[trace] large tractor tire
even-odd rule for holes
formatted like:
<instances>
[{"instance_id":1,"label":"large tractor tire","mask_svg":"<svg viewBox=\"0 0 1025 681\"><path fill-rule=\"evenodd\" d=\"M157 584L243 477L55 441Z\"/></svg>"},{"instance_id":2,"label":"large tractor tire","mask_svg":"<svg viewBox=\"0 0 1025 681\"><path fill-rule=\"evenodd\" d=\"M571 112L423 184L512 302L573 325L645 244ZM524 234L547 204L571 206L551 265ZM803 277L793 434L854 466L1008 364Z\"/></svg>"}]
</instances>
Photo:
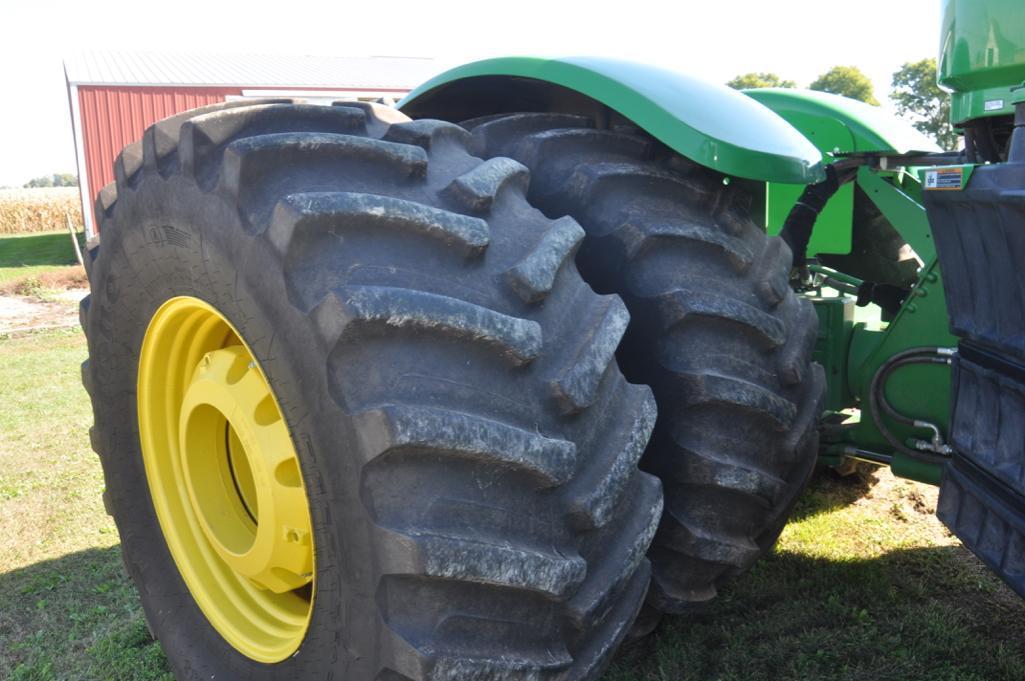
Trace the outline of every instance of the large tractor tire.
<instances>
[{"instance_id":1,"label":"large tractor tire","mask_svg":"<svg viewBox=\"0 0 1025 681\"><path fill-rule=\"evenodd\" d=\"M101 243L88 251L91 294L81 308L90 354L82 373L96 416L91 438L105 470L107 505L119 528L127 570L139 589L147 621L178 679L373 680L591 679L598 675L643 602L651 573L645 553L661 514L660 481L636 468L657 414L649 388L626 383L613 357L629 316L617 295L598 295L581 280L571 257L583 231L569 218L552 222L525 201L528 170L509 159L484 162L468 153L469 134L451 123L409 120L391 110L357 103L327 107L267 102L198 110L154 125L116 160L117 181L99 194Z\"/></svg>"},{"instance_id":2,"label":"large tractor tire","mask_svg":"<svg viewBox=\"0 0 1025 681\"><path fill-rule=\"evenodd\" d=\"M745 192L725 184L722 176L690 162L632 128L596 129L591 118L565 114L521 113L465 121L483 158L510 157L531 168L529 199L549 216L572 216L587 232L576 261L585 280L600 293L622 295L632 319L617 356L628 379L653 386L659 413L655 432L640 466L663 480L666 508L649 556L654 567L649 602L658 611L678 613L714 597L722 583L746 570L774 544L816 461L817 423L824 391L824 372L810 360L818 328L812 304L794 295L788 284L791 254L780 238L768 238L749 217Z\"/></svg>"},{"instance_id":3,"label":"large tractor tire","mask_svg":"<svg viewBox=\"0 0 1025 681\"><path fill-rule=\"evenodd\" d=\"M855 184L853 208L853 227L851 252L845 255L825 254L818 255L819 260L827 266L869 282L888 284L908 289L912 288L918 279L918 269L922 265L912 248L880 211L865 192Z\"/></svg>"}]
</instances>

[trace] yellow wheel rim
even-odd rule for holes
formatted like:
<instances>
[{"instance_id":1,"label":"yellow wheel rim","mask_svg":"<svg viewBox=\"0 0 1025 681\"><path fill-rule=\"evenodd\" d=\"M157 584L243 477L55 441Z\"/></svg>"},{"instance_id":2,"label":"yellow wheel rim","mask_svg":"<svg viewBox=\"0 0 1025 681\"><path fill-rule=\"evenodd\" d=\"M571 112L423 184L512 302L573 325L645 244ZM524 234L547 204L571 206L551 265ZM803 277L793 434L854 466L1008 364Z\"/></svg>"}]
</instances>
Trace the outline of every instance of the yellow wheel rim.
<instances>
[{"instance_id":1,"label":"yellow wheel rim","mask_svg":"<svg viewBox=\"0 0 1025 681\"><path fill-rule=\"evenodd\" d=\"M194 297L177 297L164 302L151 319L141 347L137 393L140 437L148 486L166 543L190 592L213 627L239 652L259 662L275 663L296 652L309 627L314 593L313 536L308 502L295 449L275 397L260 366L235 328L211 305Z\"/></svg>"}]
</instances>

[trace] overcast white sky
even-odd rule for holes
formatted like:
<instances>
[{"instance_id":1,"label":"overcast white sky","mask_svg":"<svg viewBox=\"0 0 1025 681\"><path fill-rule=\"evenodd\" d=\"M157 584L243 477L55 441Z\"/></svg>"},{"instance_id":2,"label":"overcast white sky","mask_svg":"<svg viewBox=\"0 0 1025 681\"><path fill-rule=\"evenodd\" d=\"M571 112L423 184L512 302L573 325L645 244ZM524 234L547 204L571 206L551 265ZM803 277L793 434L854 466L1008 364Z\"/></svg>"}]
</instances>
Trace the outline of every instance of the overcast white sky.
<instances>
[{"instance_id":1,"label":"overcast white sky","mask_svg":"<svg viewBox=\"0 0 1025 681\"><path fill-rule=\"evenodd\" d=\"M48 1L3 0L3 37L0 41L0 185L18 186L38 175L76 170L62 59L66 54L93 49L361 56L388 55L437 57L447 63L511 54L557 56L579 54L605 55L655 63L721 82L747 71L773 71L804 86L832 65L856 64L874 80L878 100L884 101L892 72L905 62L931 56L937 52L940 0L862 0L856 4L831 0L714 0L663 2L640 0L612 4L550 0L493 0L345 1L232 2L181 0L162 2L106 0Z\"/></svg>"}]
</instances>

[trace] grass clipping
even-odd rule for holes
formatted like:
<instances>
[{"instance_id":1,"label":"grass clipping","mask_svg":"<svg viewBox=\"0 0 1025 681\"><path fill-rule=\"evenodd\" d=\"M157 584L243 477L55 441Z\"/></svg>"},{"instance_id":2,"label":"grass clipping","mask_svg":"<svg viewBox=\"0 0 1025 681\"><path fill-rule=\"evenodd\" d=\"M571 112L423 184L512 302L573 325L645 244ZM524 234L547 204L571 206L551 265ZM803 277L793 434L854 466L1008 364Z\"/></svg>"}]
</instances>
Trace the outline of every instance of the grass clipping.
<instances>
[{"instance_id":1,"label":"grass clipping","mask_svg":"<svg viewBox=\"0 0 1025 681\"><path fill-rule=\"evenodd\" d=\"M66 229L65 214L69 214L76 229L80 229L82 218L78 187L59 187L6 190L0 190L0 234L19 234L62 230Z\"/></svg>"}]
</instances>

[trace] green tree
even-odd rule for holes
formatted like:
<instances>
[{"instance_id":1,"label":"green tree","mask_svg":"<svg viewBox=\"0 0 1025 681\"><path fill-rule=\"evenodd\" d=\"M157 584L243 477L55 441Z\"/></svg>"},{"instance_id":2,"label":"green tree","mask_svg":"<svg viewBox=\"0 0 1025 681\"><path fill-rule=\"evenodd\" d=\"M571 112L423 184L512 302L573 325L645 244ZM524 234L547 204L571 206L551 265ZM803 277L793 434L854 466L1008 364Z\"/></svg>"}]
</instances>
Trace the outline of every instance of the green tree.
<instances>
[{"instance_id":1,"label":"green tree","mask_svg":"<svg viewBox=\"0 0 1025 681\"><path fill-rule=\"evenodd\" d=\"M844 96L878 106L880 102L874 97L872 81L856 66L835 66L811 83L810 89Z\"/></svg>"},{"instance_id":2,"label":"green tree","mask_svg":"<svg viewBox=\"0 0 1025 681\"><path fill-rule=\"evenodd\" d=\"M51 175L35 178L24 184L24 188L68 187L73 187L78 186L78 179L76 175L71 173L55 173Z\"/></svg>"},{"instance_id":3,"label":"green tree","mask_svg":"<svg viewBox=\"0 0 1025 681\"><path fill-rule=\"evenodd\" d=\"M769 72L751 72L745 74L739 75L726 83L729 87L740 90L742 89L765 88L797 88L796 81L782 79L779 75Z\"/></svg>"},{"instance_id":4,"label":"green tree","mask_svg":"<svg viewBox=\"0 0 1025 681\"><path fill-rule=\"evenodd\" d=\"M44 176L32 179L23 186L26 188L53 187L53 178L50 176Z\"/></svg>"},{"instance_id":5,"label":"green tree","mask_svg":"<svg viewBox=\"0 0 1025 681\"><path fill-rule=\"evenodd\" d=\"M904 63L899 70L893 74L890 96L898 113L911 121L915 128L934 139L941 148L947 150L955 150L958 145L958 136L950 123L950 95L942 90L936 82L937 65L935 59L928 58L915 62Z\"/></svg>"}]
</instances>

